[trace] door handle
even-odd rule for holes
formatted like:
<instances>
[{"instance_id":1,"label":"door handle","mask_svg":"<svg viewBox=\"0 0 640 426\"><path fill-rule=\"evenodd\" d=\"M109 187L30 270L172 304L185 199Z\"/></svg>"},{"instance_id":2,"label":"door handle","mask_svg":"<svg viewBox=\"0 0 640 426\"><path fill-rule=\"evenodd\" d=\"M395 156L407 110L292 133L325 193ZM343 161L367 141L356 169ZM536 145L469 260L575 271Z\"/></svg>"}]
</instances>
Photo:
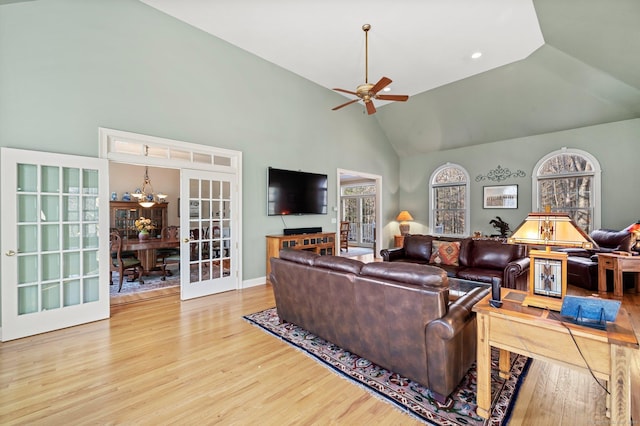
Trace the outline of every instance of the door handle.
<instances>
[{"instance_id":1,"label":"door handle","mask_svg":"<svg viewBox=\"0 0 640 426\"><path fill-rule=\"evenodd\" d=\"M13 256L17 253L13 250L9 250L4 254L7 256Z\"/></svg>"},{"instance_id":2,"label":"door handle","mask_svg":"<svg viewBox=\"0 0 640 426\"><path fill-rule=\"evenodd\" d=\"M185 243L187 243L191 240L188 238L184 238L183 241Z\"/></svg>"}]
</instances>

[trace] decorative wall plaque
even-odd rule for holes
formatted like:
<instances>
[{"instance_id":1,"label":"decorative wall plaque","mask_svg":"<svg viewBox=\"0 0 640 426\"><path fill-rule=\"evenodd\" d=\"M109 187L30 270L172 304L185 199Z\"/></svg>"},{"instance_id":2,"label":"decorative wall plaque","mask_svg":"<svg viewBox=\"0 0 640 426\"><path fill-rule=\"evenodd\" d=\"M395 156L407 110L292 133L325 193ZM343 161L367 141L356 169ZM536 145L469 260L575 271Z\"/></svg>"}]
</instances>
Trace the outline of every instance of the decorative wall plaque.
<instances>
[{"instance_id":1,"label":"decorative wall plaque","mask_svg":"<svg viewBox=\"0 0 640 426\"><path fill-rule=\"evenodd\" d=\"M480 175L476 176L475 181L478 182L485 180L488 180L496 182L500 182L509 178L515 178L526 177L526 173L522 170L518 170L514 172L507 168L502 168L499 164L496 169L491 170L485 175Z\"/></svg>"}]
</instances>

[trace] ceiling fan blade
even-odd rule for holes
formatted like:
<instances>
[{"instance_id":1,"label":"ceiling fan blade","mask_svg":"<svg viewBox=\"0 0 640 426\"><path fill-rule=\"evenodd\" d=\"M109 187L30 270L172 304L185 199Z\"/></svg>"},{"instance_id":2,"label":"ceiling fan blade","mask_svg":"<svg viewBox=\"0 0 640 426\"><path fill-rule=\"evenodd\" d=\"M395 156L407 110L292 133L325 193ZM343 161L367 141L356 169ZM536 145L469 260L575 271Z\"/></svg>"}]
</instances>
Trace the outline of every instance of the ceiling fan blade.
<instances>
[{"instance_id":1,"label":"ceiling fan blade","mask_svg":"<svg viewBox=\"0 0 640 426\"><path fill-rule=\"evenodd\" d=\"M357 96L359 95L355 92L343 89L337 88L332 89L332 90L341 92L351 94Z\"/></svg>"},{"instance_id":2,"label":"ceiling fan blade","mask_svg":"<svg viewBox=\"0 0 640 426\"><path fill-rule=\"evenodd\" d=\"M361 99L356 99L352 100L336 107L331 109L334 111L337 110L354 103L359 101Z\"/></svg>"},{"instance_id":3,"label":"ceiling fan blade","mask_svg":"<svg viewBox=\"0 0 640 426\"><path fill-rule=\"evenodd\" d=\"M369 101L365 103L365 104L368 114L371 115L376 113L376 109L373 103L373 101Z\"/></svg>"},{"instance_id":4,"label":"ceiling fan blade","mask_svg":"<svg viewBox=\"0 0 640 426\"><path fill-rule=\"evenodd\" d=\"M382 100L393 101L407 101L409 97L408 95L378 95L377 94L376 99Z\"/></svg>"},{"instance_id":5,"label":"ceiling fan blade","mask_svg":"<svg viewBox=\"0 0 640 426\"><path fill-rule=\"evenodd\" d=\"M372 88L370 92L374 94L381 90L392 82L392 80L386 77L382 77Z\"/></svg>"}]
</instances>

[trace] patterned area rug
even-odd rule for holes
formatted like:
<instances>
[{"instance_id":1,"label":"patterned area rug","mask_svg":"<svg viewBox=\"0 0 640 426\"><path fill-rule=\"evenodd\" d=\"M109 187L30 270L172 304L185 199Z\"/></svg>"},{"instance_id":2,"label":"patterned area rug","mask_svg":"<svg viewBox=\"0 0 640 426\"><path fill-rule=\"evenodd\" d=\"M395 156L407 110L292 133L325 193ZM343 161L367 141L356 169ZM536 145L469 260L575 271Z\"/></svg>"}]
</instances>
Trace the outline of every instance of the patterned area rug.
<instances>
[{"instance_id":1,"label":"patterned area rug","mask_svg":"<svg viewBox=\"0 0 640 426\"><path fill-rule=\"evenodd\" d=\"M507 423L521 383L530 365L530 359L520 355L512 355L511 374L508 380L501 379L498 375L498 354L497 350L492 353L492 411L490 419L483 419L476 414L476 370L475 365L470 369L459 386L445 404L441 404L432 398L430 391L422 386L374 364L365 359L344 350L322 339L291 323L280 324L275 307L259 312L244 316L245 319L306 353L334 371L341 374L404 411L428 424L453 426L458 425L502 425Z\"/></svg>"},{"instance_id":2,"label":"patterned area rug","mask_svg":"<svg viewBox=\"0 0 640 426\"><path fill-rule=\"evenodd\" d=\"M169 287L175 287L180 285L180 276L176 273L175 275L167 277L165 281L161 281L161 275L144 276L143 278L144 284L140 284L138 280L129 282L126 277L124 278L121 292L118 292L118 272L113 272L113 283L110 287L110 294L115 296L149 291Z\"/></svg>"}]
</instances>

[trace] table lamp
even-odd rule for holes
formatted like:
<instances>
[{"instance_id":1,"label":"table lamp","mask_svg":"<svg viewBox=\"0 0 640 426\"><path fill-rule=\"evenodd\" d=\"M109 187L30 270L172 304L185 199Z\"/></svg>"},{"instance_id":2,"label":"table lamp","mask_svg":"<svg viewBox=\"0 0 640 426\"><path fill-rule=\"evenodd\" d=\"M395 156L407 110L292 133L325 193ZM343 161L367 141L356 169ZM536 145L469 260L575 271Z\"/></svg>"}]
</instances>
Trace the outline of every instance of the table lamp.
<instances>
[{"instance_id":1,"label":"table lamp","mask_svg":"<svg viewBox=\"0 0 640 426\"><path fill-rule=\"evenodd\" d=\"M530 250L530 275L527 295L522 303L523 306L535 306L560 312L567 287L567 253L555 251L551 251L551 247L573 247L592 248L596 245L593 241L571 218L567 213L550 212L548 206L545 212L531 212L506 241L511 244L523 244L539 246L545 246L545 250Z\"/></svg>"},{"instance_id":2,"label":"table lamp","mask_svg":"<svg viewBox=\"0 0 640 426\"><path fill-rule=\"evenodd\" d=\"M410 225L406 222L408 221L412 221L414 220L410 213L407 211L401 211L397 217L396 216L396 220L400 223L399 227L401 235L404 236L408 235L410 231Z\"/></svg>"}]
</instances>

